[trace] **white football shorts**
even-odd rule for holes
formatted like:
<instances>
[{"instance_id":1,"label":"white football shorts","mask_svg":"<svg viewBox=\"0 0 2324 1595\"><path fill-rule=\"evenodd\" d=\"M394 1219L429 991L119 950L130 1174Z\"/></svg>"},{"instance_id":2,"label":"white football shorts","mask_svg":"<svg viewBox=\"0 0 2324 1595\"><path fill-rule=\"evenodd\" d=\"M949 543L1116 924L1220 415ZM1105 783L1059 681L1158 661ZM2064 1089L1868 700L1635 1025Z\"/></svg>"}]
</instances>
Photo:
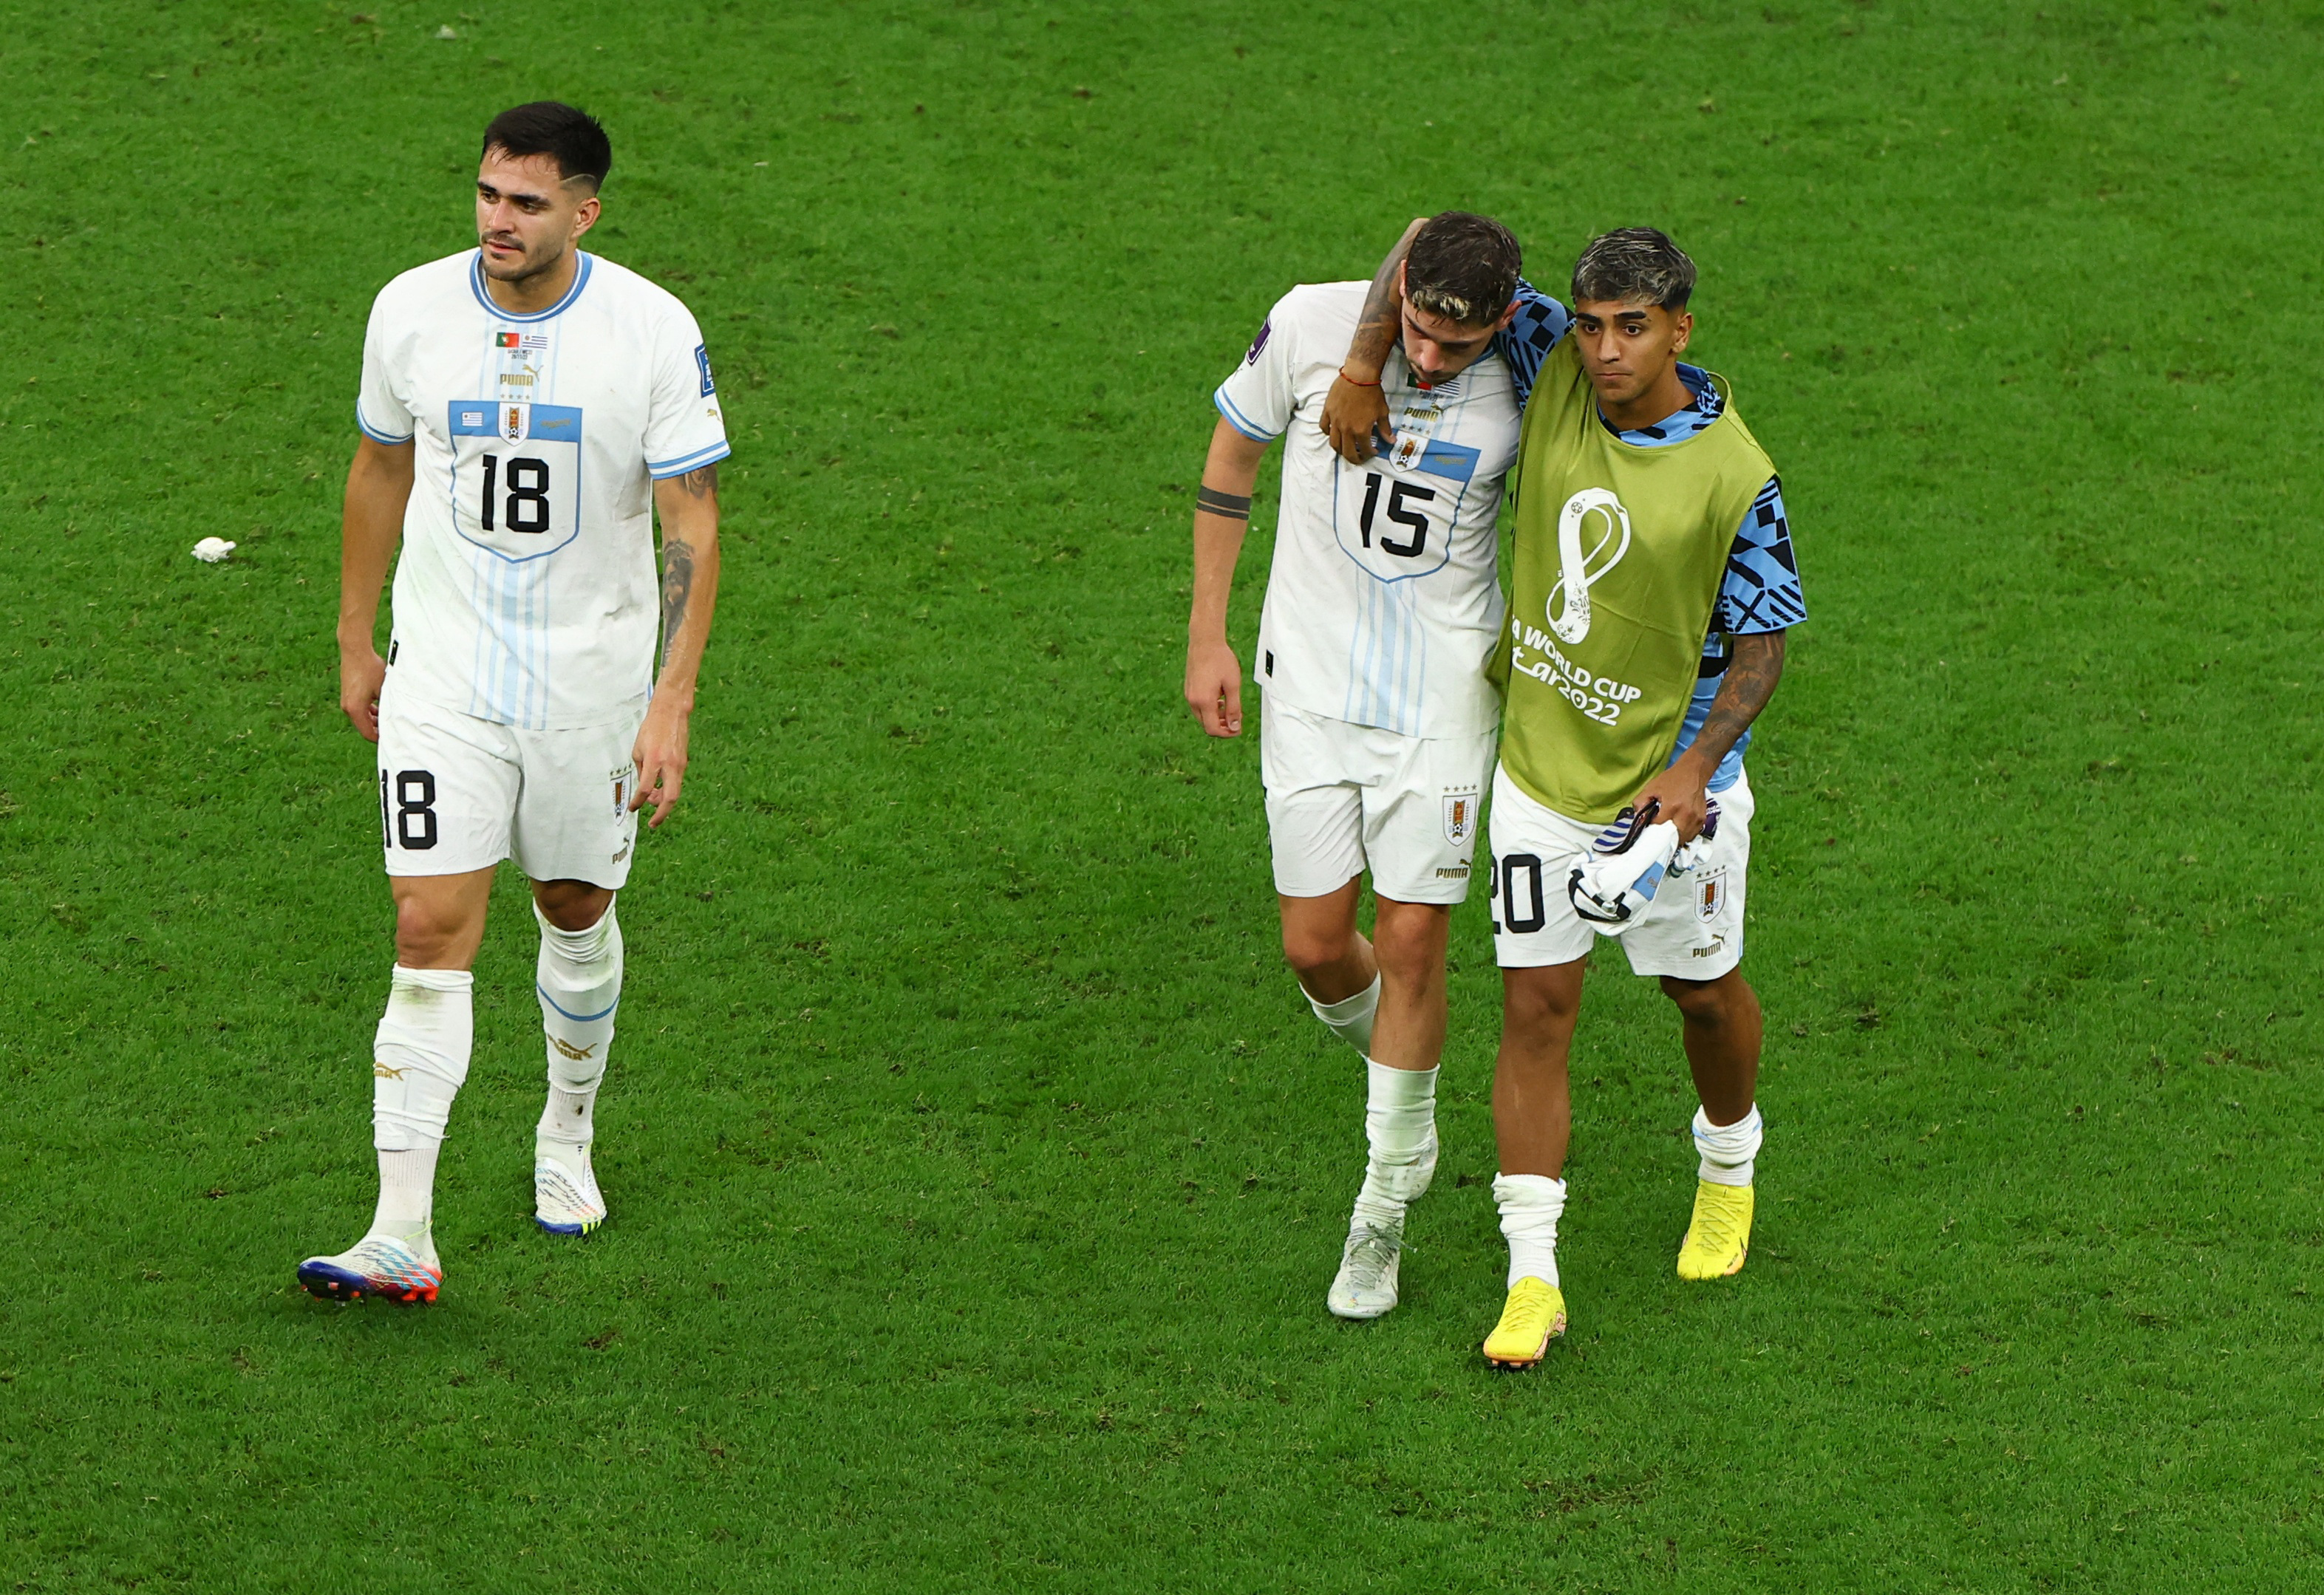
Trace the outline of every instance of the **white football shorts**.
<instances>
[{"instance_id":1,"label":"white football shorts","mask_svg":"<svg viewBox=\"0 0 2324 1595\"><path fill-rule=\"evenodd\" d=\"M1491 788L1489 883L1497 963L1507 969L1568 963L1587 954L1600 932L1575 912L1566 890L1570 873L1604 825L1574 820L1536 801L1497 766ZM1755 804L1747 774L1716 795L1720 813L1720 827L1695 870L1667 879L1646 910L1618 938L1637 975L1714 980L1737 967L1742 954L1750 827Z\"/></svg>"},{"instance_id":2,"label":"white football shorts","mask_svg":"<svg viewBox=\"0 0 2324 1595\"><path fill-rule=\"evenodd\" d=\"M539 880L577 880L614 890L625 884L634 850L638 816L628 808L637 780L632 751L643 708L608 724L577 729L528 730L490 722L434 705L403 700L391 689L381 699L377 794L389 875L444 875L480 870L512 857L528 877Z\"/></svg>"},{"instance_id":3,"label":"white football shorts","mask_svg":"<svg viewBox=\"0 0 2324 1595\"><path fill-rule=\"evenodd\" d=\"M1284 897L1319 897L1336 891L1369 868L1376 894L1397 901L1450 905L1465 900L1485 777L1493 765L1497 733L1446 738L1415 737L1311 714L1265 695L1260 719L1261 763L1276 887Z\"/></svg>"}]
</instances>

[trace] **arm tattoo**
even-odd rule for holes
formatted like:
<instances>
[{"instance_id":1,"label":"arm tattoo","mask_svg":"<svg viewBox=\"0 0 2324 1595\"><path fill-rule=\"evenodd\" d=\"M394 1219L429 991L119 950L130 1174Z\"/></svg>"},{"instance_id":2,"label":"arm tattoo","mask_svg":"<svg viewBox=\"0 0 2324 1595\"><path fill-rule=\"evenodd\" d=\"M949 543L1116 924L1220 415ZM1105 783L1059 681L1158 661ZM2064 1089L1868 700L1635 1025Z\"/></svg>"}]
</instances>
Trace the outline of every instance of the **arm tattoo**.
<instances>
[{"instance_id":1,"label":"arm tattoo","mask_svg":"<svg viewBox=\"0 0 2324 1595\"><path fill-rule=\"evenodd\" d=\"M680 484L690 496L699 498L715 494L717 482L717 466L714 463L685 473L678 478Z\"/></svg>"},{"instance_id":2,"label":"arm tattoo","mask_svg":"<svg viewBox=\"0 0 2324 1595\"><path fill-rule=\"evenodd\" d=\"M1223 518L1248 521L1252 502L1250 495L1237 495L1221 492L1204 484L1198 487L1197 506L1199 511Z\"/></svg>"},{"instance_id":3,"label":"arm tattoo","mask_svg":"<svg viewBox=\"0 0 2324 1595\"><path fill-rule=\"evenodd\" d=\"M695 557L691 544L670 538L665 530L661 605L663 642L663 661L666 666L685 618L694 576Z\"/></svg>"},{"instance_id":4,"label":"arm tattoo","mask_svg":"<svg viewBox=\"0 0 2324 1595\"><path fill-rule=\"evenodd\" d=\"M1785 632L1775 632L1738 634L1734 639L1734 652L1694 745L1714 762L1724 758L1770 701L1783 670L1785 650Z\"/></svg>"}]
</instances>

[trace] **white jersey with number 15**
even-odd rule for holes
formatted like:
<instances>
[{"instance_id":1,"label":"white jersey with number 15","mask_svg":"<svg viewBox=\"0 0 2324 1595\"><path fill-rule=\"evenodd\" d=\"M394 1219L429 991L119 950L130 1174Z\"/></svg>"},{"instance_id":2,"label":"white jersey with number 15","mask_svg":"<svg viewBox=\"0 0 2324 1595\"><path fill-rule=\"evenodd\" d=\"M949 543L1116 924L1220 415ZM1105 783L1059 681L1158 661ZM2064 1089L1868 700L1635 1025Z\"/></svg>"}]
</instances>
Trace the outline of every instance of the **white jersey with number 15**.
<instances>
[{"instance_id":1,"label":"white jersey with number 15","mask_svg":"<svg viewBox=\"0 0 2324 1595\"><path fill-rule=\"evenodd\" d=\"M530 730L586 727L633 715L650 690L659 619L650 482L710 465L730 453L702 337L679 300L632 271L583 253L571 290L551 309L525 316L501 309L488 298L475 250L405 272L377 295L366 335L357 419L364 434L383 444L415 443L415 475L394 581L389 683L398 696Z\"/></svg>"},{"instance_id":2,"label":"white jersey with number 15","mask_svg":"<svg viewBox=\"0 0 2324 1595\"><path fill-rule=\"evenodd\" d=\"M1517 456L1520 413L1507 362L1491 352L1434 391L1419 388L1398 350L1381 373L1397 441L1387 454L1351 466L1334 453L1319 424L1323 402L1354 334L1369 284L1348 282L1298 286L1278 301L1239 369L1216 390L1215 403L1229 423L1254 439L1285 438L1280 508L1255 673L1263 689L1311 714L1422 737L1476 736L1498 726L1501 705L1484 671L1504 622L1497 574L1496 521L1505 476Z\"/></svg>"}]
</instances>

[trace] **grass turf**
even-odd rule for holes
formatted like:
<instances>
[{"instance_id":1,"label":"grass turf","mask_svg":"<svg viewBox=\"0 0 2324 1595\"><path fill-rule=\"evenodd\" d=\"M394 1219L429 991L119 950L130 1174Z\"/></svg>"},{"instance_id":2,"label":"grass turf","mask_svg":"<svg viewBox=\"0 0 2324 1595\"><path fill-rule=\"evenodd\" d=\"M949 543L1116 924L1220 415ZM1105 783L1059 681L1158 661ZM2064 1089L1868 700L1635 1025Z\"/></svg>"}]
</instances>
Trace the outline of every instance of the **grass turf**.
<instances>
[{"instance_id":1,"label":"grass turf","mask_svg":"<svg viewBox=\"0 0 2324 1595\"><path fill-rule=\"evenodd\" d=\"M2314 431L2297 407L2314 281L2324 15L2313 3L2096 6L1476 7L1427 26L1370 9L520 6L466 15L383 8L109 5L12 17L0 167L0 683L14 752L1 800L0 1248L0 1578L8 1588L982 1589L2290 1589L2318 1574L2315 857ZM1358 1159L1358 1072L1312 1022L1276 958L1252 745L1206 746L1177 707L1186 517L1216 382L1285 285L1360 274L1409 215L1455 204L1508 219L1550 284L1593 229L1651 218L1702 263L1700 343L1784 469L1812 611L1760 742L1751 973L1770 1015L1760 1219L1751 1268L1716 1289L1669 1277L1691 1177L1683 1065L1662 1000L1608 964L1586 999L1565 1268L1575 1331L1534 1375L1490 1377L1474 1354L1500 1296L1486 1091L1498 1001L1481 901L1460 914L1439 1187L1416 1214L1403 1309L1357 1329L1321 1311ZM631 977L600 1148L614 1221L577 1246L532 1232L524 1169L540 1073L521 899L504 891L479 970L478 1050L438 1192L447 1289L434 1310L329 1309L290 1287L297 1258L353 1239L370 1203L365 1056L390 955L367 752L334 711L336 510L365 305L393 272L465 245L474 132L502 105L551 94L599 109L619 156L596 247L684 293L705 325L729 401L728 562L686 806L626 894ZM1237 634L1250 641L1268 539L1248 551ZM185 557L210 532L243 544L218 569Z\"/></svg>"}]
</instances>

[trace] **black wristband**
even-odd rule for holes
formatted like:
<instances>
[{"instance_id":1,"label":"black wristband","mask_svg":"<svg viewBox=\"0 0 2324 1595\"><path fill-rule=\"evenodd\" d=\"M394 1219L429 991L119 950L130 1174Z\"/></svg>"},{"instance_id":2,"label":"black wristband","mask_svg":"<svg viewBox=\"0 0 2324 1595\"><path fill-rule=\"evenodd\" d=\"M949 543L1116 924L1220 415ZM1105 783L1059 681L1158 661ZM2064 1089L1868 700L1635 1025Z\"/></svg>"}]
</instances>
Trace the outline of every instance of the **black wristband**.
<instances>
[{"instance_id":1,"label":"black wristband","mask_svg":"<svg viewBox=\"0 0 2324 1595\"><path fill-rule=\"evenodd\" d=\"M1205 484L1197 488L1197 507L1199 511L1225 518L1248 520L1253 500L1248 495L1235 495L1217 491Z\"/></svg>"}]
</instances>

